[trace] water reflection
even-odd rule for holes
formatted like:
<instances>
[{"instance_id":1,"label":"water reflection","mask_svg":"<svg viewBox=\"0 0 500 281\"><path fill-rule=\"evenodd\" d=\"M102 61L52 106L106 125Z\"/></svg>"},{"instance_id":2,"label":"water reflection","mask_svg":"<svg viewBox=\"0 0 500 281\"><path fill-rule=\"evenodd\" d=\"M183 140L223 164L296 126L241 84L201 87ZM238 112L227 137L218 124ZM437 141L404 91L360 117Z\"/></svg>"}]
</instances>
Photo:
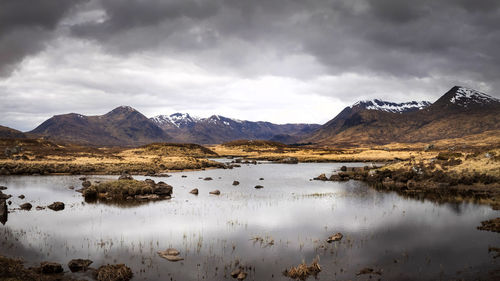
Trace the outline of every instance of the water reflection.
<instances>
[{"instance_id":1,"label":"water reflection","mask_svg":"<svg viewBox=\"0 0 500 281\"><path fill-rule=\"evenodd\" d=\"M13 208L27 201L36 206L45 206L55 201L65 202L67 206L64 211L56 212L49 210L13 211L2 230L4 239L0 247L0 253L10 256L21 256L33 263L45 260L57 261L63 264L74 258L87 258L93 260L95 266L107 263L125 263L133 269L137 280L232 280L229 274L237 264L252 267L246 280L289 280L280 273L285 269L304 261L309 262L318 256L323 270L318 276L320 280L368 278L356 277L356 273L364 266L383 271L382 279L432 280L488 276L488 272L499 264L488 253L488 246L499 246L497 234L475 230L481 220L495 217L499 214L487 207L470 204L439 205L427 201L423 202L401 197L393 193L380 193L354 181L340 183L309 181L312 177L338 169L342 164L309 164L292 165L272 164L247 165L231 170L213 170L177 173L167 178L153 178L175 186L172 200L153 202L126 208L98 203L85 204L81 194L67 188L79 185L78 176L2 177L0 183L9 187L7 194L12 194ZM177 248L185 260L177 263L170 263L155 253L170 247ZM345 235L341 242L329 244L324 240L335 232L341 232ZM262 244L251 239L257 235L268 241ZM209 191L216 189L222 191L220 196L209 195ZM188 192L197 187L200 193L196 196ZM25 201L16 197L21 194L27 195ZM240 186L231 185L234 180L240 181ZM256 184L263 185L264 189L254 189ZM204 177L212 177L213 181L203 181ZM94 180L110 177L94 176Z\"/></svg>"}]
</instances>

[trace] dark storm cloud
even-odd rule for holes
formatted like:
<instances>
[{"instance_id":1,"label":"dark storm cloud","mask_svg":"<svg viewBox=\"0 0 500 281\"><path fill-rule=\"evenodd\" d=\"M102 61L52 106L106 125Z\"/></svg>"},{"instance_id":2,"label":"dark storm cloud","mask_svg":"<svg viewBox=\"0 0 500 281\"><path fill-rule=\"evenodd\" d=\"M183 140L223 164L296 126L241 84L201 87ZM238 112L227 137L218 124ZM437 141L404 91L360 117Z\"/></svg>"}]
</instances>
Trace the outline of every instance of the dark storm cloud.
<instances>
[{"instance_id":1,"label":"dark storm cloud","mask_svg":"<svg viewBox=\"0 0 500 281\"><path fill-rule=\"evenodd\" d=\"M83 1L75 0L2 0L0 3L0 75L9 74L15 65L26 56L37 52L42 49L45 41L51 38L57 25L67 12L78 3Z\"/></svg>"},{"instance_id":2,"label":"dark storm cloud","mask_svg":"<svg viewBox=\"0 0 500 281\"><path fill-rule=\"evenodd\" d=\"M500 74L499 53L497 49L500 43L500 1L492 0L469 1L465 0L447 0L443 1L359 0L313 1L301 0L249 1L227 0L207 1L175 0L171 1L145 0L122 1L116 0L103 0L98 2L108 17L104 21L84 23L74 26L72 30L74 35L99 41L112 52L125 53L148 50L188 54L196 52L194 56L199 61L208 60L243 72L252 65L251 71L258 75L275 74L264 64L255 66L256 59L263 54L279 55L310 54L332 74L348 72L366 73L376 75L427 77L435 75L454 76L463 76L499 85L496 77Z\"/></svg>"}]
</instances>

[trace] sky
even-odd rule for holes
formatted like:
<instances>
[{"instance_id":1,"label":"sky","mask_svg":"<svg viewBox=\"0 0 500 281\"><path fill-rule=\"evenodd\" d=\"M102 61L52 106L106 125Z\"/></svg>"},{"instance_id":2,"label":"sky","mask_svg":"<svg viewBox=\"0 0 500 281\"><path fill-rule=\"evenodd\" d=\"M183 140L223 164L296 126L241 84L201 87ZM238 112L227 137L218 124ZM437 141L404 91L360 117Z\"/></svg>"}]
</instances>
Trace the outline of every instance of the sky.
<instances>
[{"instance_id":1,"label":"sky","mask_svg":"<svg viewBox=\"0 0 500 281\"><path fill-rule=\"evenodd\" d=\"M101 115L120 105L132 106L147 116L185 112L202 117L218 114L239 119L280 123L325 123L346 107L357 101L376 98L398 102L417 100L434 101L455 85L462 85L500 97L500 0L490 0L267 0L0 0L0 124L28 132L52 115L74 112L89 115Z\"/></svg>"}]
</instances>

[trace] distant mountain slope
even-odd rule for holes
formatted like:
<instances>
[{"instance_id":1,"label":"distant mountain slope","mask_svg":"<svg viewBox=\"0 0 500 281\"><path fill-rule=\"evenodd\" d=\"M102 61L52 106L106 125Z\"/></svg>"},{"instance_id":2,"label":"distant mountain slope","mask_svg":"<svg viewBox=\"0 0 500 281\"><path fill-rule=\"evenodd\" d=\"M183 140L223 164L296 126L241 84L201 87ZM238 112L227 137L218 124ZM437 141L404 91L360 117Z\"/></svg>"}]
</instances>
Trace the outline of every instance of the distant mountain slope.
<instances>
[{"instance_id":1,"label":"distant mountain slope","mask_svg":"<svg viewBox=\"0 0 500 281\"><path fill-rule=\"evenodd\" d=\"M346 108L333 119L326 123L321 128L303 140L326 145L386 144L393 142L425 142L448 138L456 138L487 131L500 129L500 100L483 93L463 87L455 86L435 102L431 104L424 102L409 102L401 105L416 105L410 108L395 106L387 102L376 102L372 104L365 102L360 102ZM399 108L407 108L400 111Z\"/></svg>"},{"instance_id":2,"label":"distant mountain slope","mask_svg":"<svg viewBox=\"0 0 500 281\"><path fill-rule=\"evenodd\" d=\"M120 106L111 111L106 114L99 116L86 116L79 114L73 113L61 115L57 115L47 120L30 132L35 135L44 136L50 139L71 142L81 144L105 146L133 146L157 142L163 142L171 139L164 131L135 109L127 106Z\"/></svg>"},{"instance_id":3,"label":"distant mountain slope","mask_svg":"<svg viewBox=\"0 0 500 281\"><path fill-rule=\"evenodd\" d=\"M26 136L25 134L19 131L8 127L2 126L0 124L0 139L6 139L21 138L25 138Z\"/></svg>"},{"instance_id":4,"label":"distant mountain slope","mask_svg":"<svg viewBox=\"0 0 500 281\"><path fill-rule=\"evenodd\" d=\"M267 140L279 135L287 136L286 142L291 139L297 140L319 128L321 125L313 124L286 124L280 125L262 121L256 122L233 119L218 115L213 115L207 118L201 118L193 117L185 113L177 113L170 115L159 115L150 119L160 127L176 141L181 142L191 142L205 144L213 144L242 139L263 139Z\"/></svg>"}]
</instances>

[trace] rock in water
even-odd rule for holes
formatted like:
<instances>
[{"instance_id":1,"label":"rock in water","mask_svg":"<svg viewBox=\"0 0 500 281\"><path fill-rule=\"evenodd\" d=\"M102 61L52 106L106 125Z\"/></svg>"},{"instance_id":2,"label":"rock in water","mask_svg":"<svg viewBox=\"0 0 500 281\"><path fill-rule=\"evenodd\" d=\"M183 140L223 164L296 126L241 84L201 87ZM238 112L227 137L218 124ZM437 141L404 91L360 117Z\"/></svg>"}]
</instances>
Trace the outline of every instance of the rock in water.
<instances>
[{"instance_id":1,"label":"rock in water","mask_svg":"<svg viewBox=\"0 0 500 281\"><path fill-rule=\"evenodd\" d=\"M82 186L85 188L87 188L91 186L91 182L87 180L86 180L82 182Z\"/></svg>"},{"instance_id":2,"label":"rock in water","mask_svg":"<svg viewBox=\"0 0 500 281\"><path fill-rule=\"evenodd\" d=\"M218 190L214 190L214 191L209 192L209 194L215 195L219 195L222 193Z\"/></svg>"},{"instance_id":3,"label":"rock in water","mask_svg":"<svg viewBox=\"0 0 500 281\"><path fill-rule=\"evenodd\" d=\"M32 209L32 204L28 203L23 203L25 204L20 205L21 210L26 210L28 211Z\"/></svg>"},{"instance_id":4,"label":"rock in water","mask_svg":"<svg viewBox=\"0 0 500 281\"><path fill-rule=\"evenodd\" d=\"M157 252L159 256L168 260L169 261L175 262L180 261L185 259L179 256L180 252L177 250L173 248L170 248L164 251L159 251Z\"/></svg>"},{"instance_id":5,"label":"rock in water","mask_svg":"<svg viewBox=\"0 0 500 281\"><path fill-rule=\"evenodd\" d=\"M198 195L199 192L197 188L196 188L192 190L191 189L190 193L196 195Z\"/></svg>"},{"instance_id":6,"label":"rock in water","mask_svg":"<svg viewBox=\"0 0 500 281\"><path fill-rule=\"evenodd\" d=\"M4 224L7 222L8 216L8 212L6 200L0 200L0 221L3 225Z\"/></svg>"},{"instance_id":7,"label":"rock in water","mask_svg":"<svg viewBox=\"0 0 500 281\"><path fill-rule=\"evenodd\" d=\"M93 263L91 260L85 259L72 259L68 264L69 269L73 272L85 271L88 269L89 265Z\"/></svg>"},{"instance_id":8,"label":"rock in water","mask_svg":"<svg viewBox=\"0 0 500 281\"><path fill-rule=\"evenodd\" d=\"M235 186L239 185L241 183L238 181L233 181L232 185Z\"/></svg>"},{"instance_id":9,"label":"rock in water","mask_svg":"<svg viewBox=\"0 0 500 281\"><path fill-rule=\"evenodd\" d=\"M340 241L343 237L344 236L340 233L337 233L333 235L329 237L328 236L327 242L330 243L337 241Z\"/></svg>"},{"instance_id":10,"label":"rock in water","mask_svg":"<svg viewBox=\"0 0 500 281\"><path fill-rule=\"evenodd\" d=\"M25 199L25 195L19 195L18 198L21 199Z\"/></svg>"},{"instance_id":11,"label":"rock in water","mask_svg":"<svg viewBox=\"0 0 500 281\"><path fill-rule=\"evenodd\" d=\"M64 210L65 206L66 205L62 202L55 202L50 205L46 207L48 207L48 208L53 210L56 211Z\"/></svg>"},{"instance_id":12,"label":"rock in water","mask_svg":"<svg viewBox=\"0 0 500 281\"><path fill-rule=\"evenodd\" d=\"M62 273L63 271L61 264L52 262L42 262L40 268L42 274L53 274Z\"/></svg>"},{"instance_id":13,"label":"rock in water","mask_svg":"<svg viewBox=\"0 0 500 281\"><path fill-rule=\"evenodd\" d=\"M230 273L231 277L236 278L237 278L240 273L241 273L241 270L242 269L238 268L234 270Z\"/></svg>"},{"instance_id":14,"label":"rock in water","mask_svg":"<svg viewBox=\"0 0 500 281\"><path fill-rule=\"evenodd\" d=\"M256 189L260 189L264 187L265 186L260 185L256 185L255 188Z\"/></svg>"},{"instance_id":15,"label":"rock in water","mask_svg":"<svg viewBox=\"0 0 500 281\"><path fill-rule=\"evenodd\" d=\"M133 180L133 177L127 172L122 173L119 177L118 180Z\"/></svg>"},{"instance_id":16,"label":"rock in water","mask_svg":"<svg viewBox=\"0 0 500 281\"><path fill-rule=\"evenodd\" d=\"M327 181L328 179L324 173L319 176L313 179L316 180Z\"/></svg>"}]
</instances>

